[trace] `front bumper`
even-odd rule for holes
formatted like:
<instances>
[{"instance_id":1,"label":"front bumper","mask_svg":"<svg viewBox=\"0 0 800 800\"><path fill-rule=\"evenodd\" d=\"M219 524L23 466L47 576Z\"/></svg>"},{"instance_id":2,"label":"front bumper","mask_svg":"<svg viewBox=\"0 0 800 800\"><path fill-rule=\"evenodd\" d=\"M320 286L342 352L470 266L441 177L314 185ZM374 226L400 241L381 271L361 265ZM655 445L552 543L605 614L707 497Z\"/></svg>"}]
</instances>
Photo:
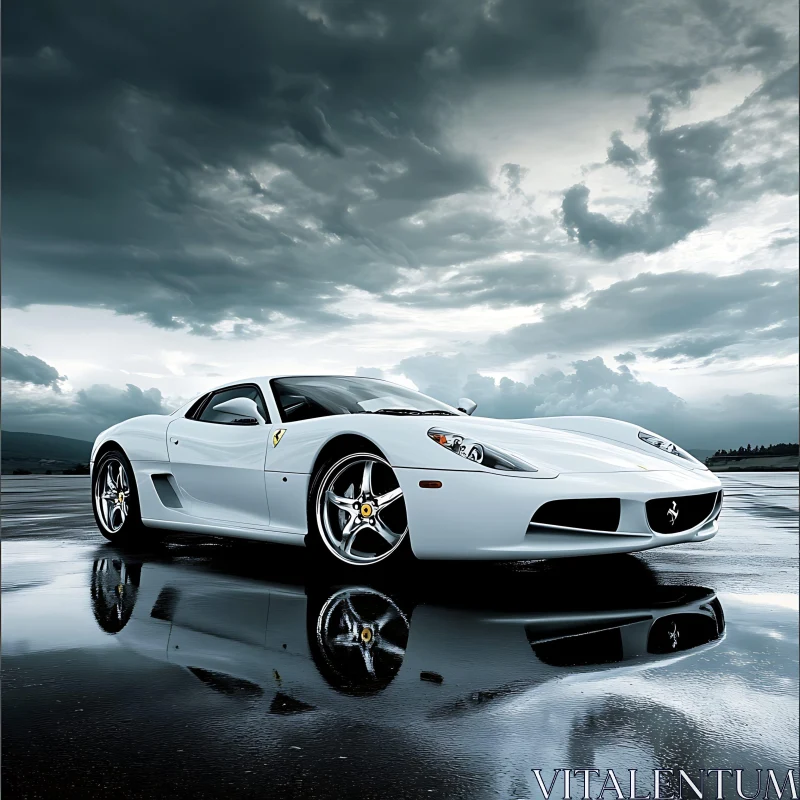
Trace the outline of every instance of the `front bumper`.
<instances>
[{"instance_id":1,"label":"front bumper","mask_svg":"<svg viewBox=\"0 0 800 800\"><path fill-rule=\"evenodd\" d=\"M645 505L648 500L721 491L719 480L710 472L690 470L563 474L551 480L533 480L521 477L479 472L394 468L406 500L411 548L418 558L429 559L522 560L634 552L671 544L706 541L716 535L718 528L719 502L708 517L699 524L679 533L656 533L648 524ZM541 505L552 500L607 498L621 498L621 515L618 530L611 532L582 530L531 524L531 518ZM420 488L420 480L442 482L439 489Z\"/></svg>"}]
</instances>

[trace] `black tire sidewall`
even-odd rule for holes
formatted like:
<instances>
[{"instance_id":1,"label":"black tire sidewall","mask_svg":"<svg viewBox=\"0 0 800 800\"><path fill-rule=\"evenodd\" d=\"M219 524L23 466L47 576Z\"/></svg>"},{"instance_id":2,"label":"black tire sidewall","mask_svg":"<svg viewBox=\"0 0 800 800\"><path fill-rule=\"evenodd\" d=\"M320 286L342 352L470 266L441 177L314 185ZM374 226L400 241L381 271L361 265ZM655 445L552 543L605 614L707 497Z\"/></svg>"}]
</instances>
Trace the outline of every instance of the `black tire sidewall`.
<instances>
[{"instance_id":1,"label":"black tire sidewall","mask_svg":"<svg viewBox=\"0 0 800 800\"><path fill-rule=\"evenodd\" d=\"M97 460L92 471L91 492L91 501L94 518L98 528L105 538L114 542L130 542L133 536L143 530L138 492L135 475L129 460L122 451L114 449L105 451ZM98 514L95 501L95 485L109 460L116 460L121 462L126 471L130 487L129 510L125 522L119 530L113 533L106 530Z\"/></svg>"}]
</instances>

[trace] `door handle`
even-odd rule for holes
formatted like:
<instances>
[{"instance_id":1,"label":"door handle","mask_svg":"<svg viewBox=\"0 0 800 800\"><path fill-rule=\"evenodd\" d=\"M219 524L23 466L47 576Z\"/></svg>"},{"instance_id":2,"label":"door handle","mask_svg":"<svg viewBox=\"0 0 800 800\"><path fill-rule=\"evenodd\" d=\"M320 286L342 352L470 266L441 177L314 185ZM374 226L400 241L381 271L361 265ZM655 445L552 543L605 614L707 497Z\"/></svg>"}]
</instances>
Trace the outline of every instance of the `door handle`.
<instances>
[{"instance_id":1,"label":"door handle","mask_svg":"<svg viewBox=\"0 0 800 800\"><path fill-rule=\"evenodd\" d=\"M178 438L174 437L170 437L170 442L176 445L180 444Z\"/></svg>"}]
</instances>

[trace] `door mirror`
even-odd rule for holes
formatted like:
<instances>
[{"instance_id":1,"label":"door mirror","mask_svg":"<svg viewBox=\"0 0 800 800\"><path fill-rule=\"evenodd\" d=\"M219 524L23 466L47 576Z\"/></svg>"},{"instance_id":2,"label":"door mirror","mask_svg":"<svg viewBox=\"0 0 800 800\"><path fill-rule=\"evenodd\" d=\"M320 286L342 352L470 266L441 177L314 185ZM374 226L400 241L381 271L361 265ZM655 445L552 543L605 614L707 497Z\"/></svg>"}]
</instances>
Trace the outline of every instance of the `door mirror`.
<instances>
[{"instance_id":1,"label":"door mirror","mask_svg":"<svg viewBox=\"0 0 800 800\"><path fill-rule=\"evenodd\" d=\"M213 411L234 416L239 418L230 424L266 424L258 410L256 403L251 399L243 397L236 397L213 406Z\"/></svg>"},{"instance_id":2,"label":"door mirror","mask_svg":"<svg viewBox=\"0 0 800 800\"><path fill-rule=\"evenodd\" d=\"M458 409L464 412L469 415L472 415L477 408L477 403L470 399L465 397L463 397L458 399Z\"/></svg>"}]
</instances>

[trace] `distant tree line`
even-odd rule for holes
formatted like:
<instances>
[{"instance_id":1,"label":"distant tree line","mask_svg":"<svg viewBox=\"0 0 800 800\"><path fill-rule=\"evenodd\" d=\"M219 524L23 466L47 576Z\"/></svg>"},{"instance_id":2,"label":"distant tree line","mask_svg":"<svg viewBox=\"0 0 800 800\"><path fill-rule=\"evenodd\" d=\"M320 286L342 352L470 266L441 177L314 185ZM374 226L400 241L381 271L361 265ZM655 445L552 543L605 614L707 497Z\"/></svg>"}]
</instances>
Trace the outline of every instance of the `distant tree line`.
<instances>
[{"instance_id":1,"label":"distant tree line","mask_svg":"<svg viewBox=\"0 0 800 800\"><path fill-rule=\"evenodd\" d=\"M765 447L764 445L753 447L748 443L746 447L741 446L737 449L734 448L729 450L721 449L715 452L714 457L725 456L741 456L754 455L761 456L774 455L772 456L796 455L800 454L800 445L796 443L794 444L780 443L778 444L771 444Z\"/></svg>"},{"instance_id":2,"label":"distant tree line","mask_svg":"<svg viewBox=\"0 0 800 800\"><path fill-rule=\"evenodd\" d=\"M68 475L90 475L89 464L76 464L74 468L61 471L46 470L43 474L48 475L59 474ZM11 475L30 475L35 474L31 470L23 468L17 468L12 471Z\"/></svg>"}]
</instances>

